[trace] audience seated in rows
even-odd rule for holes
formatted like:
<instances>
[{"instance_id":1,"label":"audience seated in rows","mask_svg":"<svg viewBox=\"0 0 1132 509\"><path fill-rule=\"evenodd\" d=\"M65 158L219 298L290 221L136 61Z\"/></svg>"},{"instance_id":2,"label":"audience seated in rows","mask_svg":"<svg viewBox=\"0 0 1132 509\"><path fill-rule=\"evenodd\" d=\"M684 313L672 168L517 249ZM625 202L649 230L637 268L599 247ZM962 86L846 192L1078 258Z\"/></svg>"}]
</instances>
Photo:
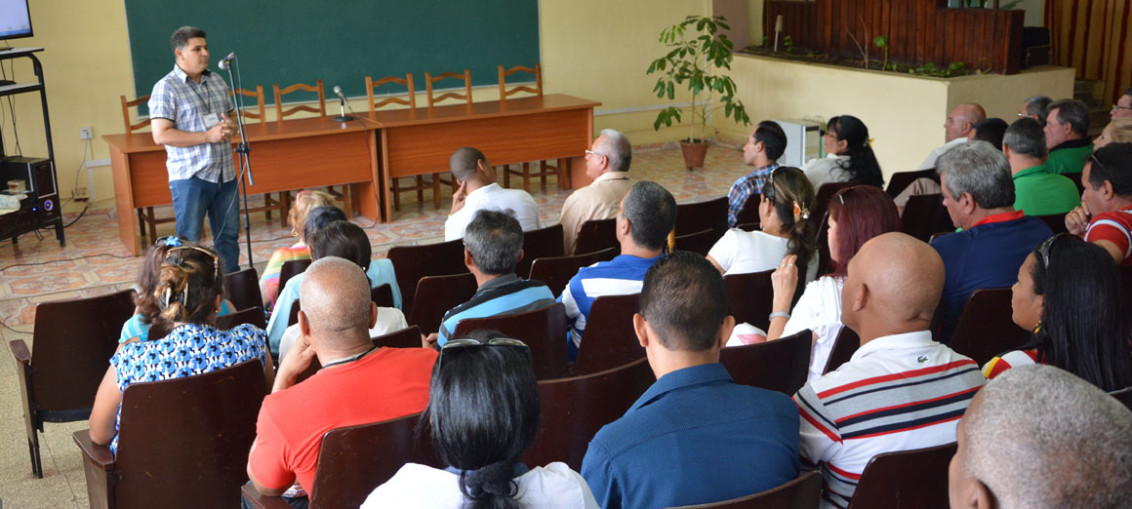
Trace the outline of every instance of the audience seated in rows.
<instances>
[{"instance_id":1,"label":"audience seated in rows","mask_svg":"<svg viewBox=\"0 0 1132 509\"><path fill-rule=\"evenodd\" d=\"M749 136L743 148L744 163L756 169L735 181L728 192L728 227L733 228L739 227L739 216L747 206L750 196L763 193L763 187L773 171L778 167L777 160L784 152L787 145L787 137L776 121L763 120Z\"/></svg>"},{"instance_id":2,"label":"audience seated in rows","mask_svg":"<svg viewBox=\"0 0 1132 509\"><path fill-rule=\"evenodd\" d=\"M1005 156L986 142L976 141L957 146L941 156L938 163L943 191L944 204L953 223L964 231L937 237L931 243L942 258L946 269L946 278L940 312L941 342L947 344L963 309L973 290L985 288L1005 288L1014 283L1018 269L1032 249L1053 234L1042 220L1014 210L1015 194L1010 172L1010 165Z\"/></svg>"},{"instance_id":3,"label":"audience seated in rows","mask_svg":"<svg viewBox=\"0 0 1132 509\"><path fill-rule=\"evenodd\" d=\"M824 150L828 157L813 159L807 162L802 169L816 190L820 190L821 184L854 181L879 187L883 186L883 178L880 166L872 149L868 129L859 118L849 115L841 115L830 119L823 137Z\"/></svg>"},{"instance_id":4,"label":"audience seated in rows","mask_svg":"<svg viewBox=\"0 0 1132 509\"><path fill-rule=\"evenodd\" d=\"M288 221L291 227L291 235L298 237L298 242L291 246L277 249L273 252L260 277L259 285L263 301L262 309L266 312L271 312L280 290L279 285L281 268L286 261L310 260L310 252L306 243L309 239L305 238L303 234L306 218L310 211L319 207L334 205L334 197L325 192L317 190L303 190L296 194L295 201L289 212Z\"/></svg>"},{"instance_id":5,"label":"audience seated in rows","mask_svg":"<svg viewBox=\"0 0 1132 509\"><path fill-rule=\"evenodd\" d=\"M554 295L543 282L524 279L515 274L515 266L523 255L523 232L518 221L507 211L480 209L466 229L464 236L464 263L470 272L475 276L478 288L474 296L466 302L446 312L441 322L439 331L424 338L424 345L428 347L437 346L443 347L450 338L461 320L469 318L479 318L520 313L539 309L554 304Z\"/></svg>"},{"instance_id":6,"label":"audience seated in rows","mask_svg":"<svg viewBox=\"0 0 1132 509\"><path fill-rule=\"evenodd\" d=\"M984 374L989 378L994 378L1009 368L1036 363L1049 364L1068 371L1106 391L1113 391L1132 386L1132 351L1129 347L1129 335L1117 269L1103 249L1068 233L1063 233L1049 238L1032 252L1019 270L1012 297L1013 320L1019 327L1033 331L1033 339L1020 350L1007 353L993 359L984 366Z\"/></svg>"},{"instance_id":7,"label":"audience seated in rows","mask_svg":"<svg viewBox=\"0 0 1132 509\"><path fill-rule=\"evenodd\" d=\"M985 380L975 362L932 340L929 327L944 285L944 262L927 244L903 233L885 233L867 242L850 262L842 294L842 321L860 337L860 347L848 363L816 380L809 381L794 397L801 414L801 455L806 464L820 466L825 480L821 507L848 507L865 466L876 454L936 446L955 441L956 421Z\"/></svg>"},{"instance_id":8,"label":"audience seated in rows","mask_svg":"<svg viewBox=\"0 0 1132 509\"><path fill-rule=\"evenodd\" d=\"M305 501L305 493L312 488L322 436L331 429L386 420L423 411L428 399L429 375L437 355L429 349L375 348L370 339L369 330L378 319L377 307L370 301L370 284L355 262L335 257L321 257L315 246L316 260L304 273L299 287L303 305L298 315L300 336L293 348L282 359L271 392L263 401L257 424L257 435L249 456L247 472L255 489L264 495L280 495ZM316 357L323 368L300 384L296 384L299 375L306 371Z\"/></svg>"},{"instance_id":9,"label":"audience seated in rows","mask_svg":"<svg viewBox=\"0 0 1132 509\"><path fill-rule=\"evenodd\" d=\"M393 278L392 265L388 260L371 260L371 250L368 237L362 228L348 221L335 221L318 230L311 239L311 253L314 260L330 257L335 257L351 261L367 275L372 288L378 286L373 281L381 281L383 277ZM377 321L370 326L369 334L371 338L380 336L406 328L408 325L404 315L400 309L389 307L377 307ZM273 323L285 323L290 320L290 304L296 302L304 274L298 274L288 282L284 294L288 303L288 313L285 317L280 314L273 315ZM279 344L279 358L283 358L301 336L301 330L297 323L286 327Z\"/></svg>"},{"instance_id":10,"label":"audience seated in rows","mask_svg":"<svg viewBox=\"0 0 1132 509\"><path fill-rule=\"evenodd\" d=\"M528 192L517 189L505 189L496 182L496 171L480 150L469 147L463 147L455 151L450 159L450 170L459 187L453 196L453 204L444 228L445 242L462 238L466 227L473 219L479 209L503 210L511 209L524 231L536 230L540 228L537 204Z\"/></svg>"},{"instance_id":11,"label":"audience seated in rows","mask_svg":"<svg viewBox=\"0 0 1132 509\"><path fill-rule=\"evenodd\" d=\"M1110 111L1110 118L1113 120L1124 118L1132 118L1132 88L1127 88Z\"/></svg>"},{"instance_id":12,"label":"audience seated in rows","mask_svg":"<svg viewBox=\"0 0 1132 509\"><path fill-rule=\"evenodd\" d=\"M1027 366L1012 370L991 381L976 394L958 426L958 448L949 468L950 508L1004 508L1048 509L1074 507L1097 509L1126 508L1132 499L1132 469L1129 465L1132 448L1132 414L1116 399L1069 373L1050 366Z\"/></svg>"},{"instance_id":13,"label":"audience seated in rows","mask_svg":"<svg viewBox=\"0 0 1132 509\"><path fill-rule=\"evenodd\" d=\"M1110 143L1125 143L1132 142L1132 118L1119 118L1113 120L1104 128L1099 136L1094 140L1094 148L1098 150Z\"/></svg>"},{"instance_id":14,"label":"audience seated in rows","mask_svg":"<svg viewBox=\"0 0 1132 509\"><path fill-rule=\"evenodd\" d=\"M726 295L721 276L702 256L680 250L656 262L647 272L640 297L640 312L633 317L635 331L657 380L620 419L603 427L591 441L581 471L604 509L633 508L649 509L720 501L760 492L788 482L799 474L798 412L787 396L777 392L735 384L719 360L719 350L730 334L734 321L727 313Z\"/></svg>"},{"instance_id":15,"label":"audience seated in rows","mask_svg":"<svg viewBox=\"0 0 1132 509\"><path fill-rule=\"evenodd\" d=\"M1046 123L1044 127L1049 154L1046 164L1048 171L1058 174L1081 173L1084 161L1094 150L1092 142L1088 139L1089 123L1088 107L1082 102L1074 99L1063 99L1050 104Z\"/></svg>"},{"instance_id":16,"label":"audience seated in rows","mask_svg":"<svg viewBox=\"0 0 1132 509\"><path fill-rule=\"evenodd\" d=\"M1036 121L1044 127L1048 113L1048 108L1053 99L1046 96L1033 96L1024 100L1017 116L1019 118L1030 118Z\"/></svg>"},{"instance_id":17,"label":"audience seated in rows","mask_svg":"<svg viewBox=\"0 0 1132 509\"><path fill-rule=\"evenodd\" d=\"M593 180L590 184L573 191L564 201L559 221L563 227L565 254L573 254L580 228L586 221L608 219L616 216L620 202L628 192L632 183L628 173L632 158L632 146L624 134L612 129L604 129L585 154L586 168L586 176Z\"/></svg>"},{"instance_id":18,"label":"audience seated in rows","mask_svg":"<svg viewBox=\"0 0 1132 509\"><path fill-rule=\"evenodd\" d=\"M118 433L118 419L123 391L132 384L181 378L226 368L254 358L263 362L266 379L271 384L274 372L263 331L251 325L241 325L226 331L217 330L213 325L223 298L223 264L215 252L192 243L169 249L161 265L154 291L139 299L139 309L143 315L153 317L152 326L169 331L163 338L149 341L134 341L123 344L110 360L110 366L98 389L89 421L91 442L109 446L112 452L117 453Z\"/></svg>"},{"instance_id":19,"label":"audience seated in rows","mask_svg":"<svg viewBox=\"0 0 1132 509\"><path fill-rule=\"evenodd\" d=\"M1014 209L1031 216L1065 214L1081 204L1077 189L1073 181L1064 176L1050 173L1045 166L1048 153L1043 130L1039 123L1029 118L1020 118L1007 129L1003 141L1003 150L1010 164L1015 192Z\"/></svg>"},{"instance_id":20,"label":"audience seated in rows","mask_svg":"<svg viewBox=\"0 0 1132 509\"><path fill-rule=\"evenodd\" d=\"M945 145L933 149L916 170L924 170L936 168L938 158L954 147L967 142L973 133L973 125L987 118L985 111L981 105L974 103L965 103L957 106L949 113L943 125L945 129Z\"/></svg>"},{"instance_id":21,"label":"audience seated in rows","mask_svg":"<svg viewBox=\"0 0 1132 509\"><path fill-rule=\"evenodd\" d=\"M808 284L791 312L790 308L797 286L798 269L793 259L788 255L771 276L774 289L768 339L774 340L809 329L813 332L814 344L810 359L808 379L813 380L821 376L837 337L843 326L841 319L842 305L841 296L848 265L864 244L874 237L884 233L900 231L901 223L893 201L885 192L871 186L855 186L837 192L829 204L827 241L831 258L831 272Z\"/></svg>"},{"instance_id":22,"label":"audience seated in rows","mask_svg":"<svg viewBox=\"0 0 1132 509\"><path fill-rule=\"evenodd\" d=\"M570 330L570 340L568 344L571 358L575 357L583 337L590 308L597 297L605 295L621 295L639 293L646 272L664 253L668 235L675 227L676 209L675 199L663 186L651 181L635 182L626 197L622 200L616 222L616 237L620 245L620 255L611 260L583 268L573 277L557 300L564 305Z\"/></svg>"},{"instance_id":23,"label":"audience seated in rows","mask_svg":"<svg viewBox=\"0 0 1132 509\"><path fill-rule=\"evenodd\" d=\"M522 455L533 443L539 428L540 396L527 347L520 341L504 337L496 331L476 330L466 338L453 339L445 344L433 372L427 408L421 418L421 428L427 424L435 451L448 469L439 469L415 463L405 464L389 481L373 490L362 508L410 507L443 509L461 507L528 507L574 509L596 509L598 505L585 480L563 462L529 468L521 462Z\"/></svg>"},{"instance_id":24,"label":"audience seated in rows","mask_svg":"<svg viewBox=\"0 0 1132 509\"><path fill-rule=\"evenodd\" d=\"M1089 158L1082 176L1082 205L1066 215L1065 222L1068 231L1102 247L1110 254L1115 262L1123 266L1132 266L1132 143L1110 143Z\"/></svg>"},{"instance_id":25,"label":"audience seated in rows","mask_svg":"<svg viewBox=\"0 0 1132 509\"><path fill-rule=\"evenodd\" d=\"M1002 150L1003 138L1009 123L999 118L988 118L977 122L973 125L969 141L985 141L992 144L997 150Z\"/></svg>"}]
</instances>

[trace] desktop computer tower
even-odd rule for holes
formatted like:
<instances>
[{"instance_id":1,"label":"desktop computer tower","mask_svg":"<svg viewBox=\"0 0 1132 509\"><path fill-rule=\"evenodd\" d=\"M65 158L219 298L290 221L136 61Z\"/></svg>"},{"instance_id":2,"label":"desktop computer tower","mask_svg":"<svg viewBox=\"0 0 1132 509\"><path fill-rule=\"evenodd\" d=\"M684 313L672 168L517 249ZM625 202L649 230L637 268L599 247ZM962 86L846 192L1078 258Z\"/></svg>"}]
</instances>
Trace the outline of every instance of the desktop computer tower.
<instances>
[{"instance_id":1,"label":"desktop computer tower","mask_svg":"<svg viewBox=\"0 0 1132 509\"><path fill-rule=\"evenodd\" d=\"M24 207L29 207L36 217L41 226L58 220L61 216L58 188L53 164L50 159L15 156L4 158L0 167L0 174L4 185L13 180L24 180L28 196L25 200L32 200L30 204L25 204Z\"/></svg>"}]
</instances>

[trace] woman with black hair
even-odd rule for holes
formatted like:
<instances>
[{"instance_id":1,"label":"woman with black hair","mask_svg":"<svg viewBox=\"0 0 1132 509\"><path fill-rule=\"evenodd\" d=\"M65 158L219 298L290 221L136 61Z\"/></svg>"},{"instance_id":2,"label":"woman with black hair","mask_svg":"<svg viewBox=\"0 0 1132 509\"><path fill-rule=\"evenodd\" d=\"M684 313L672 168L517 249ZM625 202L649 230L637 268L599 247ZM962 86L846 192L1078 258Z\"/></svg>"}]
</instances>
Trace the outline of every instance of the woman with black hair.
<instances>
[{"instance_id":1,"label":"woman with black hair","mask_svg":"<svg viewBox=\"0 0 1132 509\"><path fill-rule=\"evenodd\" d=\"M1036 248L1027 258L1019 270L1017 283L1013 287L1012 309L1014 322L1021 327L1034 331L1032 339L1020 350L1007 353L993 359L984 366L984 374L991 379L1011 367L1037 363L1052 365L1070 372L1106 391L1113 391L1132 386L1132 351L1129 347L1129 332L1126 325L1117 269L1104 249L1070 234L1063 233L1051 237Z\"/></svg>"},{"instance_id":2,"label":"woman with black hair","mask_svg":"<svg viewBox=\"0 0 1132 509\"><path fill-rule=\"evenodd\" d=\"M811 159L802 169L816 190L820 190L821 184L854 181L879 187L883 187L883 176L872 148L867 126L859 118L849 115L841 115L830 119L823 137L825 151L828 157Z\"/></svg>"},{"instance_id":3,"label":"woman with black hair","mask_svg":"<svg viewBox=\"0 0 1132 509\"><path fill-rule=\"evenodd\" d=\"M493 331L476 331L471 338L449 340L443 347L432 374L429 403L421 419L421 425L428 424L435 450L447 468L442 470L414 463L405 464L389 481L375 489L363 504L362 508L393 507L494 509L517 508L598 508L597 503L583 478L560 461L530 469L520 462L521 456L532 444L538 430L540 406L539 393L527 347L520 341L502 337Z\"/></svg>"}]
</instances>

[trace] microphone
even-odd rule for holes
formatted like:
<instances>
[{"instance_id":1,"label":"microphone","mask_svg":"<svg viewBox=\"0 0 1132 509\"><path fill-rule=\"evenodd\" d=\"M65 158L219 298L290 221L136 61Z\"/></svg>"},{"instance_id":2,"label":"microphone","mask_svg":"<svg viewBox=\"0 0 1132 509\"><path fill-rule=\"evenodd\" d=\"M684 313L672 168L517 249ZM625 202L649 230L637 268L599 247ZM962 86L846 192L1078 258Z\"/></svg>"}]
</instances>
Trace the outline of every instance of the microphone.
<instances>
[{"instance_id":1,"label":"microphone","mask_svg":"<svg viewBox=\"0 0 1132 509\"><path fill-rule=\"evenodd\" d=\"M218 65L221 70L228 70L232 61L236 59L236 52L232 51L234 52L229 53L225 58L220 61Z\"/></svg>"},{"instance_id":2,"label":"microphone","mask_svg":"<svg viewBox=\"0 0 1132 509\"><path fill-rule=\"evenodd\" d=\"M341 87L336 85L332 89L334 94L340 98L340 115L332 119L339 122L345 122L353 119L353 117L345 114L346 97L342 91Z\"/></svg>"}]
</instances>

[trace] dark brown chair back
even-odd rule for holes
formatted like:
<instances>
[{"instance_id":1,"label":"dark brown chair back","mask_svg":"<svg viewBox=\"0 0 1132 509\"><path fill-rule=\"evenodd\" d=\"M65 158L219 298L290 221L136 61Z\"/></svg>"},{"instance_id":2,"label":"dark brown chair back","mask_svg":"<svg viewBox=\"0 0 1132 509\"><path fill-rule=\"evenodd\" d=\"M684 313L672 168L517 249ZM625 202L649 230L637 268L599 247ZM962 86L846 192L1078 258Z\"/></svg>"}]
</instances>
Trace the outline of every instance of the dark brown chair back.
<instances>
[{"instance_id":1,"label":"dark brown chair back","mask_svg":"<svg viewBox=\"0 0 1132 509\"><path fill-rule=\"evenodd\" d=\"M575 255L600 251L611 248L616 252L620 252L620 245L616 238L616 218L585 221L580 227L574 251Z\"/></svg>"},{"instance_id":2,"label":"dark brown chair back","mask_svg":"<svg viewBox=\"0 0 1132 509\"><path fill-rule=\"evenodd\" d=\"M1109 394L1114 397L1131 410L1132 410L1132 387L1128 387L1111 393Z\"/></svg>"},{"instance_id":3,"label":"dark brown chair back","mask_svg":"<svg viewBox=\"0 0 1132 509\"><path fill-rule=\"evenodd\" d=\"M460 321L454 332L455 337L462 337L474 330L483 329L496 330L506 335L520 340L527 344L530 352L536 378L540 380L567 377L567 324L564 306L560 302L544 308L522 313L482 318L468 318Z\"/></svg>"},{"instance_id":4,"label":"dark brown chair back","mask_svg":"<svg viewBox=\"0 0 1132 509\"><path fill-rule=\"evenodd\" d=\"M1083 173L1079 172L1077 173L1073 173L1061 174L1073 181L1076 186L1078 190L1078 194L1082 193L1084 189L1082 179Z\"/></svg>"},{"instance_id":5,"label":"dark brown chair back","mask_svg":"<svg viewBox=\"0 0 1132 509\"><path fill-rule=\"evenodd\" d=\"M280 269L279 284L279 288L280 292L284 289L288 281L295 276L304 272L314 262L310 259L306 259L304 260L294 260L284 262Z\"/></svg>"},{"instance_id":6,"label":"dark brown chair back","mask_svg":"<svg viewBox=\"0 0 1132 509\"><path fill-rule=\"evenodd\" d=\"M797 478L783 485L752 495L720 502L676 507L671 509L762 509L766 508L783 509L813 509L818 507L820 503L822 484L822 477L819 471L804 472Z\"/></svg>"},{"instance_id":7,"label":"dark brown chair back","mask_svg":"<svg viewBox=\"0 0 1132 509\"><path fill-rule=\"evenodd\" d=\"M521 278L528 275L534 260L547 257L562 257L564 252L563 228L561 224L556 224L549 227L523 232L523 258L516 264L515 271Z\"/></svg>"},{"instance_id":8,"label":"dark brown chair back","mask_svg":"<svg viewBox=\"0 0 1132 509\"><path fill-rule=\"evenodd\" d=\"M639 311L639 294L607 296L598 297L594 300L587 318L587 323L578 353L575 366L577 374L582 375L595 373L617 367L645 357L645 352L638 342L632 320L633 315Z\"/></svg>"},{"instance_id":9,"label":"dark brown chair back","mask_svg":"<svg viewBox=\"0 0 1132 509\"><path fill-rule=\"evenodd\" d=\"M762 343L724 348L720 350L720 361L727 369L735 383L781 392L793 396L805 383L807 378L812 340L812 332L807 329L790 336Z\"/></svg>"},{"instance_id":10,"label":"dark brown chair back","mask_svg":"<svg viewBox=\"0 0 1132 509\"><path fill-rule=\"evenodd\" d=\"M380 307L395 307L391 286L388 284L383 284L371 289L371 301Z\"/></svg>"},{"instance_id":11,"label":"dark brown chair back","mask_svg":"<svg viewBox=\"0 0 1132 509\"><path fill-rule=\"evenodd\" d=\"M890 176L886 192L889 196L895 198L917 179L926 178L933 180L938 184L940 180L935 168L930 169L905 172L897 172Z\"/></svg>"},{"instance_id":12,"label":"dark brown chair back","mask_svg":"<svg viewBox=\"0 0 1132 509\"><path fill-rule=\"evenodd\" d=\"M759 216L759 205L761 201L761 195L757 193L753 193L747 200L743 208L737 217L739 227L746 227L751 229L746 231L752 231L757 228L761 223L761 219Z\"/></svg>"},{"instance_id":13,"label":"dark brown chair back","mask_svg":"<svg viewBox=\"0 0 1132 509\"><path fill-rule=\"evenodd\" d=\"M449 310L471 299L475 294L478 288L475 277L470 273L422 277L417 284L415 293L420 297L411 312L409 323L418 326L426 334L438 331L444 315Z\"/></svg>"},{"instance_id":14,"label":"dark brown chair back","mask_svg":"<svg viewBox=\"0 0 1132 509\"><path fill-rule=\"evenodd\" d=\"M816 191L816 195L813 210L810 211L809 221L812 221L813 230L817 231L820 225L818 221L822 221L828 209L828 203L836 193L842 189L855 186L860 184L860 182L854 181L846 182L826 183L820 186Z\"/></svg>"},{"instance_id":15,"label":"dark brown chair back","mask_svg":"<svg viewBox=\"0 0 1132 509\"><path fill-rule=\"evenodd\" d=\"M590 441L603 426L620 418L656 379L646 359L639 359L631 363L608 370L587 375L539 382L541 409L539 431L534 443L523 456L523 461L528 465L545 465L554 461L563 461L576 471L580 471L582 460Z\"/></svg>"},{"instance_id":16,"label":"dark brown chair back","mask_svg":"<svg viewBox=\"0 0 1132 509\"><path fill-rule=\"evenodd\" d=\"M422 346L420 328L414 325L412 325L404 329L373 338L372 339L374 345L379 347L402 348L418 348Z\"/></svg>"},{"instance_id":17,"label":"dark brown chair back","mask_svg":"<svg viewBox=\"0 0 1132 509\"><path fill-rule=\"evenodd\" d=\"M389 249L387 257L394 265L397 282L402 294L402 310L407 317L411 317L419 280L424 277L467 273L467 269L463 262L463 244L461 239L435 244L412 246L396 246Z\"/></svg>"},{"instance_id":18,"label":"dark brown chair back","mask_svg":"<svg viewBox=\"0 0 1132 509\"><path fill-rule=\"evenodd\" d=\"M942 194L928 194L911 196L905 206L901 219L903 227L903 232L925 242L929 242L934 233L955 231L955 228L942 201Z\"/></svg>"},{"instance_id":19,"label":"dark brown chair back","mask_svg":"<svg viewBox=\"0 0 1132 509\"><path fill-rule=\"evenodd\" d=\"M818 276L832 272L832 261L828 243L829 217L828 209L823 215L820 221L816 235L817 249L815 254L818 258L818 270L817 272Z\"/></svg>"},{"instance_id":20,"label":"dark brown chair back","mask_svg":"<svg viewBox=\"0 0 1132 509\"><path fill-rule=\"evenodd\" d=\"M232 303L235 309L242 310L254 307L263 307L263 301L258 282L258 275L254 266L249 268L224 275L224 291L226 299Z\"/></svg>"},{"instance_id":21,"label":"dark brown chair back","mask_svg":"<svg viewBox=\"0 0 1132 509\"><path fill-rule=\"evenodd\" d=\"M698 232L675 237L675 249L694 252L704 256L706 256L710 250L723 234L719 234L714 230L709 228Z\"/></svg>"},{"instance_id":22,"label":"dark brown chair back","mask_svg":"<svg viewBox=\"0 0 1132 509\"><path fill-rule=\"evenodd\" d=\"M1019 327L1012 320L1012 292L1010 288L976 290L968 300L958 321L949 345L953 350L974 360L981 366L988 362L996 355L1019 348L1029 339L1030 333Z\"/></svg>"},{"instance_id":23,"label":"dark brown chair back","mask_svg":"<svg viewBox=\"0 0 1132 509\"><path fill-rule=\"evenodd\" d=\"M1043 215L1035 216L1047 224L1053 233L1054 235L1068 231L1065 225L1065 218L1066 214L1053 214L1051 215Z\"/></svg>"},{"instance_id":24,"label":"dark brown chair back","mask_svg":"<svg viewBox=\"0 0 1132 509\"><path fill-rule=\"evenodd\" d=\"M870 460L861 476L850 504L851 508L901 507L917 508L934 508L947 509L949 501L948 486L948 470L950 461L956 450L956 443L952 443L928 448L879 454Z\"/></svg>"},{"instance_id":25,"label":"dark brown chair back","mask_svg":"<svg viewBox=\"0 0 1132 509\"><path fill-rule=\"evenodd\" d=\"M837 369L852 358L852 356L860 346L860 338L854 331L847 327L842 326L841 330L836 339L832 348L823 372L823 374L828 373Z\"/></svg>"},{"instance_id":26,"label":"dark brown chair back","mask_svg":"<svg viewBox=\"0 0 1132 509\"><path fill-rule=\"evenodd\" d=\"M765 331L769 326L769 315L772 311L773 289L771 278L772 270L741 274L733 274L724 276L725 287L727 292L728 308L728 313L734 317L736 323L749 323ZM805 278L800 273L800 281Z\"/></svg>"},{"instance_id":27,"label":"dark brown chair back","mask_svg":"<svg viewBox=\"0 0 1132 509\"><path fill-rule=\"evenodd\" d=\"M722 196L710 200L693 203L677 204L675 231L677 236L686 235L699 232L705 229L709 229L713 231L717 240L727 229L727 214L729 205L727 196Z\"/></svg>"},{"instance_id":28,"label":"dark brown chair back","mask_svg":"<svg viewBox=\"0 0 1132 509\"><path fill-rule=\"evenodd\" d=\"M216 317L216 328L222 330L228 330L243 324L250 324L261 329L266 329L266 322L264 312L259 306L256 306L226 315Z\"/></svg>"},{"instance_id":29,"label":"dark brown chair back","mask_svg":"<svg viewBox=\"0 0 1132 509\"><path fill-rule=\"evenodd\" d=\"M587 267L601 261L607 261L616 256L617 251L610 247L600 251L570 256L550 257L543 257L533 260L530 271L529 279L544 282L554 295L559 295L564 291L570 280L583 267Z\"/></svg>"}]
</instances>

